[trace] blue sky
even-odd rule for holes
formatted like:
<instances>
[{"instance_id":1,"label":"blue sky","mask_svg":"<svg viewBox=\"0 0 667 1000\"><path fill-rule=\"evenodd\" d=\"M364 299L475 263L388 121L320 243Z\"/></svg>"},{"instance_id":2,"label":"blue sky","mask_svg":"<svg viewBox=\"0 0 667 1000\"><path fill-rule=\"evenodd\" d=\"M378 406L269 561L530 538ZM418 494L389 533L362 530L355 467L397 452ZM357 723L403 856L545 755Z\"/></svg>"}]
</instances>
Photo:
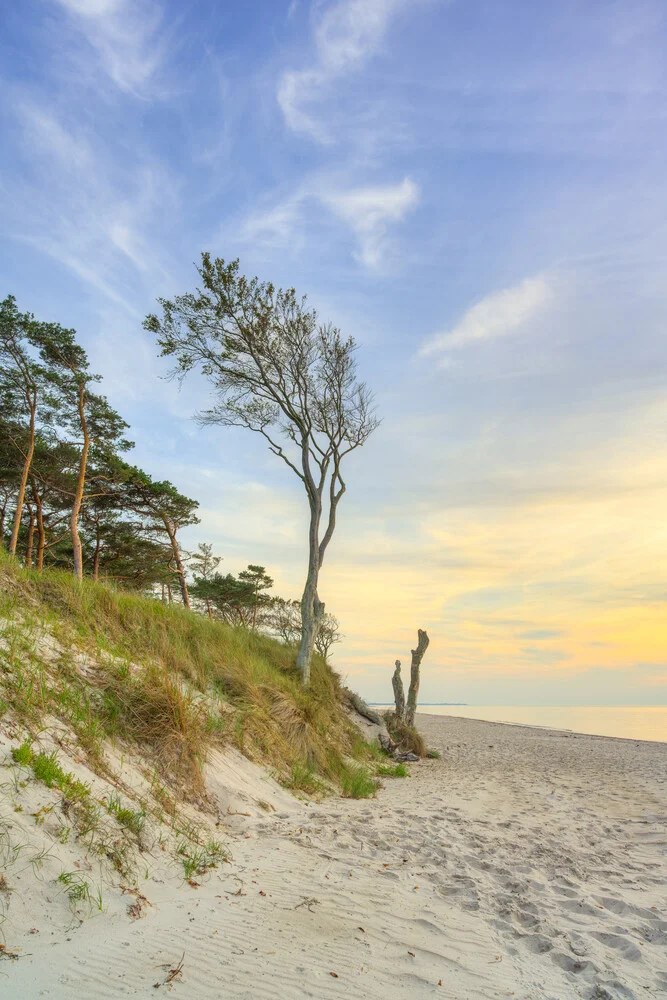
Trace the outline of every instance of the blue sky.
<instances>
[{"instance_id":1,"label":"blue sky","mask_svg":"<svg viewBox=\"0 0 667 1000\"><path fill-rule=\"evenodd\" d=\"M248 0L238 3L131 0L26 0L1 12L3 282L26 310L77 328L112 401L132 425L137 463L201 500L202 524L185 541L212 540L231 572L251 561L266 563L282 593L298 595L304 570L304 500L286 470L243 432L198 428L189 418L207 390L194 380L177 393L140 322L157 297L191 289L200 250L240 260L245 270L307 293L322 315L359 339L362 372L375 389L383 426L350 465L348 495L320 589L347 634L335 662L367 697L389 697L392 661L407 658L418 624L433 635L422 682L424 698L489 703L667 703L667 600L666 295L667 201L666 8L659 0L530 3L526 0Z\"/></svg>"}]
</instances>

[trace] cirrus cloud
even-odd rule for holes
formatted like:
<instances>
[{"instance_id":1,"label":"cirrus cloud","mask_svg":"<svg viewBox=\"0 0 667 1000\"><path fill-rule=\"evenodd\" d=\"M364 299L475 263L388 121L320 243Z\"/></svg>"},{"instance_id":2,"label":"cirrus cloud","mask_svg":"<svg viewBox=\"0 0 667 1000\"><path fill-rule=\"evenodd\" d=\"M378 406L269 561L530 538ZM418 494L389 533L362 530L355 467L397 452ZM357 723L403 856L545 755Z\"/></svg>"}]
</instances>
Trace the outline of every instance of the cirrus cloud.
<instances>
[{"instance_id":1,"label":"cirrus cloud","mask_svg":"<svg viewBox=\"0 0 667 1000\"><path fill-rule=\"evenodd\" d=\"M435 335L425 342L418 353L423 356L459 349L477 342L497 339L519 332L545 308L553 298L553 283L544 275L538 275L526 279L514 286L486 296L469 309L452 329Z\"/></svg>"},{"instance_id":2,"label":"cirrus cloud","mask_svg":"<svg viewBox=\"0 0 667 1000\"><path fill-rule=\"evenodd\" d=\"M400 10L423 0L342 0L327 8L314 29L314 59L309 67L298 70L286 70L278 82L277 98L287 124L293 131L302 132L323 143L331 142L332 138L325 124L315 113L314 107L325 98L331 85L347 73L357 71L378 51L392 19Z\"/></svg>"}]
</instances>

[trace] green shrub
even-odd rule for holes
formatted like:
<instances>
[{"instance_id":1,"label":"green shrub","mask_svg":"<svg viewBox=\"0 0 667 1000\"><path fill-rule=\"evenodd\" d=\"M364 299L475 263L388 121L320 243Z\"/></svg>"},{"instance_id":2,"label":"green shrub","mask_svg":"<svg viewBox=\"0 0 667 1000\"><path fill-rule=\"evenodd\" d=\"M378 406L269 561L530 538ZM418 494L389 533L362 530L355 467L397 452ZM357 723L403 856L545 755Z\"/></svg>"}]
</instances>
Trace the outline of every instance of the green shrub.
<instances>
[{"instance_id":1,"label":"green shrub","mask_svg":"<svg viewBox=\"0 0 667 1000\"><path fill-rule=\"evenodd\" d=\"M24 766L28 766L31 764L33 757L32 745L30 740L26 739L20 746L12 749L11 754L14 761L18 764Z\"/></svg>"}]
</instances>

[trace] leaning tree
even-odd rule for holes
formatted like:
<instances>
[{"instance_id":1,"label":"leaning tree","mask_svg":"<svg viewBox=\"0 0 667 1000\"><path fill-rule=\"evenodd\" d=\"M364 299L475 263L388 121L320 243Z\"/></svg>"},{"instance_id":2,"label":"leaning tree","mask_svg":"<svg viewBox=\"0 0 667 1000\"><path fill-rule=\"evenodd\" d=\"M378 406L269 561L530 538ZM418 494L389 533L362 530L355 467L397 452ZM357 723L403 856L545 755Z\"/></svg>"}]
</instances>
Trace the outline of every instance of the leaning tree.
<instances>
[{"instance_id":1,"label":"leaning tree","mask_svg":"<svg viewBox=\"0 0 667 1000\"><path fill-rule=\"evenodd\" d=\"M154 481L147 472L122 461L118 456L109 456L106 493L114 497L120 510L138 515L143 522L137 529L149 535L167 535L171 551L169 567L178 578L183 604L190 609L190 601L185 568L177 534L180 529L200 523L196 513L198 502L183 495L169 481Z\"/></svg>"},{"instance_id":2,"label":"leaning tree","mask_svg":"<svg viewBox=\"0 0 667 1000\"><path fill-rule=\"evenodd\" d=\"M159 299L163 316L148 315L143 326L156 334L163 355L175 357L176 364L171 376L179 378L196 369L209 378L215 393L214 405L197 416L202 423L246 428L264 436L271 452L283 460L302 483L309 503L308 568L301 604L301 634L297 662L304 685L309 685L312 654L325 607L318 595L319 573L336 525L337 508L346 488L341 466L346 455L364 444L377 425L369 389L357 376L354 339L344 339L337 328L319 323L316 311L307 308L305 298L298 298L294 289L282 290L256 278L248 279L240 274L238 260L227 263L204 252L198 271L203 287L172 300Z\"/></svg>"},{"instance_id":3,"label":"leaning tree","mask_svg":"<svg viewBox=\"0 0 667 1000\"><path fill-rule=\"evenodd\" d=\"M59 422L78 440L79 456L75 488L73 493L70 517L74 571L79 580L83 578L83 552L79 529L81 511L87 499L85 492L89 459L91 454L96 457L130 449L134 444L123 437L128 425L110 405L105 397L95 393L91 387L102 378L90 372L88 357L83 347L77 343L74 330L64 328L57 324L51 324L42 333L40 339L40 356L48 366L57 396Z\"/></svg>"}]
</instances>

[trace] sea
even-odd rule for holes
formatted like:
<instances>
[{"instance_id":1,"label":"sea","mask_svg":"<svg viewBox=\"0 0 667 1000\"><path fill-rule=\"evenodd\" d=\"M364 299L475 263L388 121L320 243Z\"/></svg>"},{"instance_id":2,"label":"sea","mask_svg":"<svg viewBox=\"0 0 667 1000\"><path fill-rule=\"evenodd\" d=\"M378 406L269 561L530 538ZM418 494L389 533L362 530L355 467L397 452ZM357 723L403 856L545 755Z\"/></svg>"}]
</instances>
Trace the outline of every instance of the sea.
<instances>
[{"instance_id":1,"label":"sea","mask_svg":"<svg viewBox=\"0 0 667 1000\"><path fill-rule=\"evenodd\" d=\"M428 704L420 704L418 709L420 713L436 714L570 731L585 734L662 742L667 742L667 706L624 706L620 707L594 706L497 706Z\"/></svg>"}]
</instances>

